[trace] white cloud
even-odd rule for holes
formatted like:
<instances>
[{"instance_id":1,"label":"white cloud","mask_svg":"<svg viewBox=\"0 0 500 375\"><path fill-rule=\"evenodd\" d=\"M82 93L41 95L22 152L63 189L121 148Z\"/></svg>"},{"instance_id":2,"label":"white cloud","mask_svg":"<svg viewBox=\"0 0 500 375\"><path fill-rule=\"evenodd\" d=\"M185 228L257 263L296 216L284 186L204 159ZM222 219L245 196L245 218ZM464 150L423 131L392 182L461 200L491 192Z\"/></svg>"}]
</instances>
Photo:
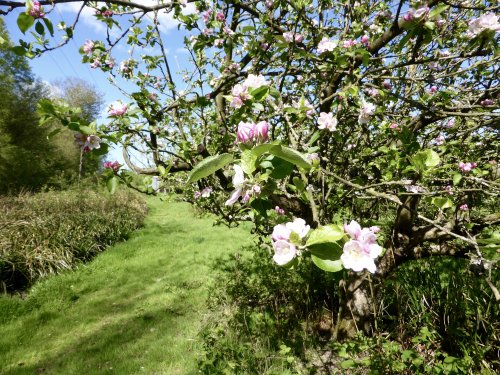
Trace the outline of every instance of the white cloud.
<instances>
[{"instance_id":1,"label":"white cloud","mask_svg":"<svg viewBox=\"0 0 500 375\"><path fill-rule=\"evenodd\" d=\"M101 33L106 31L106 26L95 18L95 11L93 8L85 7L82 11L80 15L80 20L86 25L93 29L96 33ZM83 2L78 2L76 3L64 3L58 5L58 9L62 12L71 13L75 15L79 12ZM70 21L65 23L70 24Z\"/></svg>"}]
</instances>

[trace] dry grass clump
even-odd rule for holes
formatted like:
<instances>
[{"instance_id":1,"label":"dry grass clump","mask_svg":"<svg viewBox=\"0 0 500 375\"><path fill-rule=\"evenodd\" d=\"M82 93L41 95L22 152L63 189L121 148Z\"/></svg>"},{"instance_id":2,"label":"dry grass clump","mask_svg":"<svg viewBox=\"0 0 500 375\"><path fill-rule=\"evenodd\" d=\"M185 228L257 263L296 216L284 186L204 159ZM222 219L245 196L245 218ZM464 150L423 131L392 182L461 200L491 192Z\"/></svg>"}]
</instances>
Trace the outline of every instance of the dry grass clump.
<instances>
[{"instance_id":1,"label":"dry grass clump","mask_svg":"<svg viewBox=\"0 0 500 375\"><path fill-rule=\"evenodd\" d=\"M50 192L35 194L23 194L17 197L0 197L0 268L0 288L5 291L28 286L37 279L56 272L73 268L76 264L89 259L112 243L126 239L129 233L142 225L147 211L146 204L135 194L123 191L114 195L90 190L75 190L63 192Z\"/></svg>"}]
</instances>

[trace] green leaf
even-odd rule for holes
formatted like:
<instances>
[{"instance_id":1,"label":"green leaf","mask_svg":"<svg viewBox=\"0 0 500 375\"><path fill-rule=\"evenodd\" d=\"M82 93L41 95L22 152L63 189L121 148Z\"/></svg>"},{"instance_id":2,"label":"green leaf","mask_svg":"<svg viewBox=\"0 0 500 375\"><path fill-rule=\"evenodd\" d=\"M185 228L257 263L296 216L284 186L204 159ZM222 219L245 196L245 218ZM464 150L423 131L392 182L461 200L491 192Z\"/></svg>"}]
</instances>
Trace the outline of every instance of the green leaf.
<instances>
[{"instance_id":1,"label":"green leaf","mask_svg":"<svg viewBox=\"0 0 500 375\"><path fill-rule=\"evenodd\" d=\"M24 13L20 13L17 19L17 24L19 28L23 34L33 25L35 21L33 17L23 12Z\"/></svg>"},{"instance_id":2,"label":"green leaf","mask_svg":"<svg viewBox=\"0 0 500 375\"><path fill-rule=\"evenodd\" d=\"M79 125L78 128L80 132L86 135L91 135L95 133L95 131L91 128L89 126L81 125L77 124Z\"/></svg>"},{"instance_id":3,"label":"green leaf","mask_svg":"<svg viewBox=\"0 0 500 375\"><path fill-rule=\"evenodd\" d=\"M355 360L349 359L340 363L340 366L344 369L346 369L351 368L356 366Z\"/></svg>"},{"instance_id":4,"label":"green leaf","mask_svg":"<svg viewBox=\"0 0 500 375\"><path fill-rule=\"evenodd\" d=\"M272 160L270 162L272 169L271 174L270 172L270 177L276 179L282 179L288 176L292 173L294 166L293 164L286 161L282 159L272 156Z\"/></svg>"},{"instance_id":5,"label":"green leaf","mask_svg":"<svg viewBox=\"0 0 500 375\"><path fill-rule=\"evenodd\" d=\"M267 86L261 86L261 87L248 91L253 98L253 99L257 101L261 101L266 98L269 92L269 87Z\"/></svg>"},{"instance_id":6,"label":"green leaf","mask_svg":"<svg viewBox=\"0 0 500 375\"><path fill-rule=\"evenodd\" d=\"M35 30L38 34L42 35L46 32L45 31L44 27L41 22L37 21L35 25Z\"/></svg>"},{"instance_id":7,"label":"green leaf","mask_svg":"<svg viewBox=\"0 0 500 375\"><path fill-rule=\"evenodd\" d=\"M118 178L115 176L112 177L112 178L107 181L107 188L110 193L113 194L115 193L118 185Z\"/></svg>"},{"instance_id":8,"label":"green leaf","mask_svg":"<svg viewBox=\"0 0 500 375\"><path fill-rule=\"evenodd\" d=\"M206 158L196 165L190 173L187 182L190 183L195 182L214 173L216 171L222 168L226 165L233 161L233 155L226 153L224 154L211 156Z\"/></svg>"},{"instance_id":9,"label":"green leaf","mask_svg":"<svg viewBox=\"0 0 500 375\"><path fill-rule=\"evenodd\" d=\"M24 47L20 46L14 46L16 47L12 47L11 50L13 52L18 56L25 56L26 53L26 49Z\"/></svg>"},{"instance_id":10,"label":"green leaf","mask_svg":"<svg viewBox=\"0 0 500 375\"><path fill-rule=\"evenodd\" d=\"M257 158L263 154L267 152L272 148L276 146L275 145L270 143L265 143L267 144L262 144L254 147L251 151Z\"/></svg>"},{"instance_id":11,"label":"green leaf","mask_svg":"<svg viewBox=\"0 0 500 375\"><path fill-rule=\"evenodd\" d=\"M4 38L0 36L0 45L4 44L5 43L5 39Z\"/></svg>"},{"instance_id":12,"label":"green leaf","mask_svg":"<svg viewBox=\"0 0 500 375\"><path fill-rule=\"evenodd\" d=\"M321 226L311 232L305 246L309 246L317 244L324 243L335 242L343 238L345 234L343 229L339 225L331 224L333 225Z\"/></svg>"},{"instance_id":13,"label":"green leaf","mask_svg":"<svg viewBox=\"0 0 500 375\"><path fill-rule=\"evenodd\" d=\"M276 145L269 150L270 153L297 166L308 170L313 167L303 154L293 149L280 145Z\"/></svg>"},{"instance_id":14,"label":"green leaf","mask_svg":"<svg viewBox=\"0 0 500 375\"><path fill-rule=\"evenodd\" d=\"M433 197L431 201L432 204L441 209L444 209L453 207L453 203L449 198L439 197Z\"/></svg>"},{"instance_id":15,"label":"green leaf","mask_svg":"<svg viewBox=\"0 0 500 375\"><path fill-rule=\"evenodd\" d=\"M342 249L340 245L336 243L332 242L326 243L320 243L313 245L307 247L311 253L311 258L314 264L319 268L327 272L336 272L340 271L344 268L340 257L342 254Z\"/></svg>"},{"instance_id":16,"label":"green leaf","mask_svg":"<svg viewBox=\"0 0 500 375\"><path fill-rule=\"evenodd\" d=\"M424 172L433 167L437 166L440 162L440 158L436 151L428 150L418 152L411 160L412 165L420 172Z\"/></svg>"},{"instance_id":17,"label":"green leaf","mask_svg":"<svg viewBox=\"0 0 500 375\"><path fill-rule=\"evenodd\" d=\"M429 18L432 18L440 14L444 11L449 8L449 5L445 4L441 4L439 5L438 5L430 11L429 16Z\"/></svg>"},{"instance_id":18,"label":"green leaf","mask_svg":"<svg viewBox=\"0 0 500 375\"><path fill-rule=\"evenodd\" d=\"M453 185L456 186L460 183L462 179L462 175L459 173L455 173L453 176Z\"/></svg>"},{"instance_id":19,"label":"green leaf","mask_svg":"<svg viewBox=\"0 0 500 375\"><path fill-rule=\"evenodd\" d=\"M246 150L242 152L241 157L241 166L243 170L246 174L250 175L255 171L256 167L256 163L258 156L256 156L253 152L252 154L252 150Z\"/></svg>"},{"instance_id":20,"label":"green leaf","mask_svg":"<svg viewBox=\"0 0 500 375\"><path fill-rule=\"evenodd\" d=\"M42 20L45 24L47 28L48 29L51 36L54 36L54 29L52 24L50 20L49 19L44 17Z\"/></svg>"}]
</instances>

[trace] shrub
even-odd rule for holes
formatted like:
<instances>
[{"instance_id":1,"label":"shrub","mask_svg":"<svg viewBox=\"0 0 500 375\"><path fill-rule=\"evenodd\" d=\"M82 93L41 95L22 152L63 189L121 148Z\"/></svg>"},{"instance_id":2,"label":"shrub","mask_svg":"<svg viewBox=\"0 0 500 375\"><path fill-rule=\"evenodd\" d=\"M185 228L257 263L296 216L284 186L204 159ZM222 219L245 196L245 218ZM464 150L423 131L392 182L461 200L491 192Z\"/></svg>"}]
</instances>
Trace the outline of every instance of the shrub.
<instances>
[{"instance_id":1,"label":"shrub","mask_svg":"<svg viewBox=\"0 0 500 375\"><path fill-rule=\"evenodd\" d=\"M460 259L442 257L430 263L426 260L411 262L399 268L383 285L385 298L378 301L377 314L378 330L372 338L361 335L343 343L333 340L339 302L338 284L342 275L323 273L313 266L307 258L294 270L282 269L271 263L267 249L251 247L238 256L219 261L220 274L209 300L211 312L201 333L204 344L204 355L199 363L203 374L328 374L332 373L353 374L365 373L376 374L471 374L475 373L488 374L498 371L498 306L484 279L469 272L467 262Z\"/></svg>"},{"instance_id":2,"label":"shrub","mask_svg":"<svg viewBox=\"0 0 500 375\"><path fill-rule=\"evenodd\" d=\"M15 197L0 197L0 209L2 213L0 220L0 284L4 290L10 290L27 287L39 278L64 270L70 269L83 261L87 261L113 243L126 239L129 233L142 225L147 209L144 201L136 195L129 192L121 192L114 195L105 194L101 192L86 189L61 192L49 192L32 195L26 194Z\"/></svg>"}]
</instances>

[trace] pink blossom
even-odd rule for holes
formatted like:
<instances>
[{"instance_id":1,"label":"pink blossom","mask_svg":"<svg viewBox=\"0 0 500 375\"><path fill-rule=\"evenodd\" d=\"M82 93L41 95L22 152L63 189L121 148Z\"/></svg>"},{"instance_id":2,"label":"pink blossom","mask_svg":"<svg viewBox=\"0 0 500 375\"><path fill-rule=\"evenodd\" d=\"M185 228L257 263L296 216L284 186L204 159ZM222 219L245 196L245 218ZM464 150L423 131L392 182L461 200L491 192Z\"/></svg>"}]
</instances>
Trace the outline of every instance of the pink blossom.
<instances>
[{"instance_id":1,"label":"pink blossom","mask_svg":"<svg viewBox=\"0 0 500 375\"><path fill-rule=\"evenodd\" d=\"M447 128L453 128L455 124L455 120L456 119L452 118L449 120L448 121L445 126Z\"/></svg>"},{"instance_id":2,"label":"pink blossom","mask_svg":"<svg viewBox=\"0 0 500 375\"><path fill-rule=\"evenodd\" d=\"M92 63L91 63L90 67L94 69L100 67L101 65L101 63L99 59L97 58L96 57Z\"/></svg>"},{"instance_id":3,"label":"pink blossom","mask_svg":"<svg viewBox=\"0 0 500 375\"><path fill-rule=\"evenodd\" d=\"M43 11L43 8L38 0L34 0L32 4L32 5L31 9L28 9L28 14L34 18L44 18L45 14Z\"/></svg>"},{"instance_id":4,"label":"pink blossom","mask_svg":"<svg viewBox=\"0 0 500 375\"><path fill-rule=\"evenodd\" d=\"M305 220L304 220L300 218L296 218L293 222L289 222L285 224L286 228L290 230L291 232L296 234L301 239L303 239L308 233L310 229L310 226L306 224Z\"/></svg>"},{"instance_id":5,"label":"pink blossom","mask_svg":"<svg viewBox=\"0 0 500 375\"><path fill-rule=\"evenodd\" d=\"M270 9L271 8L274 6L274 1L272 0L266 0L265 2L265 6Z\"/></svg>"},{"instance_id":6,"label":"pink blossom","mask_svg":"<svg viewBox=\"0 0 500 375\"><path fill-rule=\"evenodd\" d=\"M206 198L210 197L211 194L213 190L213 188L209 186L209 187L204 188L200 193L200 194L202 198Z\"/></svg>"},{"instance_id":7,"label":"pink blossom","mask_svg":"<svg viewBox=\"0 0 500 375\"><path fill-rule=\"evenodd\" d=\"M111 9L107 9L99 12L96 12L101 15L101 16L105 18L109 18L113 16L113 11Z\"/></svg>"},{"instance_id":8,"label":"pink blossom","mask_svg":"<svg viewBox=\"0 0 500 375\"><path fill-rule=\"evenodd\" d=\"M288 31L290 32L285 32L283 33L283 37L285 40L286 41L290 43L291 42L294 40L293 32Z\"/></svg>"},{"instance_id":9,"label":"pink blossom","mask_svg":"<svg viewBox=\"0 0 500 375\"><path fill-rule=\"evenodd\" d=\"M272 235L272 239L275 241L283 240L287 242L290 238L291 233L291 229L287 228L284 224L279 224L274 227Z\"/></svg>"},{"instance_id":10,"label":"pink blossom","mask_svg":"<svg viewBox=\"0 0 500 375\"><path fill-rule=\"evenodd\" d=\"M371 118L371 116L375 113L376 107L374 104L362 100L361 105L360 113L358 118L358 122L361 124L365 124L369 122Z\"/></svg>"},{"instance_id":11,"label":"pink blossom","mask_svg":"<svg viewBox=\"0 0 500 375\"><path fill-rule=\"evenodd\" d=\"M467 173L469 172L477 166L477 163L473 162L474 163L469 162L463 163L465 162L459 162L458 167L459 165L459 168L462 172Z\"/></svg>"},{"instance_id":12,"label":"pink blossom","mask_svg":"<svg viewBox=\"0 0 500 375\"><path fill-rule=\"evenodd\" d=\"M265 142L268 140L268 133L269 125L267 121L261 121L255 125L255 135L260 141Z\"/></svg>"},{"instance_id":13,"label":"pink blossom","mask_svg":"<svg viewBox=\"0 0 500 375\"><path fill-rule=\"evenodd\" d=\"M223 13L224 12L218 11L220 12L217 12L216 16L216 20L222 22L226 21L225 20L225 17Z\"/></svg>"},{"instance_id":14,"label":"pink blossom","mask_svg":"<svg viewBox=\"0 0 500 375\"><path fill-rule=\"evenodd\" d=\"M269 82L265 80L264 76L260 74L260 75L257 76L253 74L249 74L247 78L243 83L243 87L244 86L248 88L258 88L262 86L266 86L269 85Z\"/></svg>"},{"instance_id":15,"label":"pink blossom","mask_svg":"<svg viewBox=\"0 0 500 375\"><path fill-rule=\"evenodd\" d=\"M448 185L443 188L447 194L452 195L453 195L453 190L451 185Z\"/></svg>"},{"instance_id":16,"label":"pink blossom","mask_svg":"<svg viewBox=\"0 0 500 375\"><path fill-rule=\"evenodd\" d=\"M334 50L336 47L338 43L338 41L333 41L326 37L322 37L324 38L319 42L317 49L318 49L318 53L330 52Z\"/></svg>"},{"instance_id":17,"label":"pink blossom","mask_svg":"<svg viewBox=\"0 0 500 375\"><path fill-rule=\"evenodd\" d=\"M120 165L117 160L113 162L107 161L108 162L104 162L103 167L107 169L112 169L114 171L118 171L120 167Z\"/></svg>"},{"instance_id":18,"label":"pink blossom","mask_svg":"<svg viewBox=\"0 0 500 375\"><path fill-rule=\"evenodd\" d=\"M396 123L391 123L389 126L390 129L396 130L400 130L399 125Z\"/></svg>"},{"instance_id":19,"label":"pink blossom","mask_svg":"<svg viewBox=\"0 0 500 375\"><path fill-rule=\"evenodd\" d=\"M238 142L243 143L248 143L253 141L256 135L256 124L255 124L251 122L245 122L241 121L238 125L237 132L237 138Z\"/></svg>"},{"instance_id":20,"label":"pink blossom","mask_svg":"<svg viewBox=\"0 0 500 375\"><path fill-rule=\"evenodd\" d=\"M321 129L327 129L330 131L335 131L338 122L336 118L331 112L327 113L321 112L318 121L318 128Z\"/></svg>"},{"instance_id":21,"label":"pink blossom","mask_svg":"<svg viewBox=\"0 0 500 375\"><path fill-rule=\"evenodd\" d=\"M469 209L468 205L467 204L463 204L459 206L459 209L462 211L468 211Z\"/></svg>"},{"instance_id":22,"label":"pink blossom","mask_svg":"<svg viewBox=\"0 0 500 375\"><path fill-rule=\"evenodd\" d=\"M445 142L446 138L441 134L439 136L434 139L434 144L438 146L443 145Z\"/></svg>"},{"instance_id":23,"label":"pink blossom","mask_svg":"<svg viewBox=\"0 0 500 375\"><path fill-rule=\"evenodd\" d=\"M194 199L196 199L196 200L200 198L201 196L201 192L199 191L195 191L194 194Z\"/></svg>"},{"instance_id":24,"label":"pink blossom","mask_svg":"<svg viewBox=\"0 0 500 375\"><path fill-rule=\"evenodd\" d=\"M215 39L214 41L214 45L217 47L222 47L224 44L224 39Z\"/></svg>"},{"instance_id":25,"label":"pink blossom","mask_svg":"<svg viewBox=\"0 0 500 375\"><path fill-rule=\"evenodd\" d=\"M93 150L94 149L99 149L100 145L101 139L95 135L86 135L81 133L76 133L75 136L74 134L75 142L81 147L84 152L89 152Z\"/></svg>"},{"instance_id":26,"label":"pink blossom","mask_svg":"<svg viewBox=\"0 0 500 375\"><path fill-rule=\"evenodd\" d=\"M369 36L367 35L363 35L361 38L361 43L366 46L369 44Z\"/></svg>"},{"instance_id":27,"label":"pink blossom","mask_svg":"<svg viewBox=\"0 0 500 375\"><path fill-rule=\"evenodd\" d=\"M247 86L240 84L236 84L233 88L231 93L233 97L230 106L236 108L240 108L246 100L250 98L250 96L247 89Z\"/></svg>"},{"instance_id":28,"label":"pink blossom","mask_svg":"<svg viewBox=\"0 0 500 375\"><path fill-rule=\"evenodd\" d=\"M297 33L294 35L294 39L295 43L300 43L304 40L304 36L301 34Z\"/></svg>"},{"instance_id":29,"label":"pink blossom","mask_svg":"<svg viewBox=\"0 0 500 375\"><path fill-rule=\"evenodd\" d=\"M485 31L490 30L496 32L500 31L499 17L492 12L488 12L475 19L471 20L469 23L469 32L471 36L477 36Z\"/></svg>"},{"instance_id":30,"label":"pink blossom","mask_svg":"<svg viewBox=\"0 0 500 375\"><path fill-rule=\"evenodd\" d=\"M340 259L346 269L351 269L356 272L366 269L372 273L376 272L376 268L374 260L381 254L382 249L376 242L376 234L380 229L376 226L368 228L362 228L356 221L352 220L350 224L345 224L344 229L351 239L343 246L343 253Z\"/></svg>"},{"instance_id":31,"label":"pink blossom","mask_svg":"<svg viewBox=\"0 0 500 375\"><path fill-rule=\"evenodd\" d=\"M94 46L94 42L91 40L86 40L83 46L83 52L86 54L91 54L93 51Z\"/></svg>"},{"instance_id":32,"label":"pink blossom","mask_svg":"<svg viewBox=\"0 0 500 375\"><path fill-rule=\"evenodd\" d=\"M356 42L354 40L350 39L343 42L343 47L346 48L350 48L354 46L355 46Z\"/></svg>"},{"instance_id":33,"label":"pink blossom","mask_svg":"<svg viewBox=\"0 0 500 375\"><path fill-rule=\"evenodd\" d=\"M285 215L285 213L284 209L283 209L278 206L275 207L275 211L278 215L282 216L280 215Z\"/></svg>"},{"instance_id":34,"label":"pink blossom","mask_svg":"<svg viewBox=\"0 0 500 375\"><path fill-rule=\"evenodd\" d=\"M108 111L109 116L121 116L125 114L128 108L127 104L125 104L119 101L117 101L109 106Z\"/></svg>"},{"instance_id":35,"label":"pink blossom","mask_svg":"<svg viewBox=\"0 0 500 375\"><path fill-rule=\"evenodd\" d=\"M374 88L371 88L367 90L367 94L371 97L375 97L379 96L379 94L378 90Z\"/></svg>"},{"instance_id":36,"label":"pink blossom","mask_svg":"<svg viewBox=\"0 0 500 375\"><path fill-rule=\"evenodd\" d=\"M431 86L430 90L429 91L431 94L436 93L438 90L437 86Z\"/></svg>"},{"instance_id":37,"label":"pink blossom","mask_svg":"<svg viewBox=\"0 0 500 375\"><path fill-rule=\"evenodd\" d=\"M209 10L206 11L203 15L203 19L205 23L208 23L213 13L213 11L209 9Z\"/></svg>"},{"instance_id":38,"label":"pink blossom","mask_svg":"<svg viewBox=\"0 0 500 375\"><path fill-rule=\"evenodd\" d=\"M205 36L209 36L213 33L213 29L209 28L205 28L202 32Z\"/></svg>"}]
</instances>

